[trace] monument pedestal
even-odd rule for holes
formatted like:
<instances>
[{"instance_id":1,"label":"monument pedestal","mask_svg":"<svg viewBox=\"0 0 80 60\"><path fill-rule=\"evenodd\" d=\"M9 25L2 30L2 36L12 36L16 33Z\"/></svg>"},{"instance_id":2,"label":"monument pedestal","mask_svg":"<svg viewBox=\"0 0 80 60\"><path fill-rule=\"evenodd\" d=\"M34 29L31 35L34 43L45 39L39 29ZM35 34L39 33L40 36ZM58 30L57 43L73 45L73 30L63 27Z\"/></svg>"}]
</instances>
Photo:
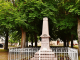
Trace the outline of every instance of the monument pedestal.
<instances>
[{"instance_id":1,"label":"monument pedestal","mask_svg":"<svg viewBox=\"0 0 80 60\"><path fill-rule=\"evenodd\" d=\"M36 52L33 58L30 59L32 60L57 60L56 56L55 58L55 53L51 51L45 50L47 51L40 51Z\"/></svg>"},{"instance_id":2,"label":"monument pedestal","mask_svg":"<svg viewBox=\"0 0 80 60\"><path fill-rule=\"evenodd\" d=\"M39 51L35 53L34 57L29 60L57 60L56 56L55 58L55 53L51 51L53 50L50 49L49 38L50 38L49 33L48 20L48 18L46 17L44 18L43 19L43 24L42 35L39 37L43 38L41 40L41 47Z\"/></svg>"}]
</instances>

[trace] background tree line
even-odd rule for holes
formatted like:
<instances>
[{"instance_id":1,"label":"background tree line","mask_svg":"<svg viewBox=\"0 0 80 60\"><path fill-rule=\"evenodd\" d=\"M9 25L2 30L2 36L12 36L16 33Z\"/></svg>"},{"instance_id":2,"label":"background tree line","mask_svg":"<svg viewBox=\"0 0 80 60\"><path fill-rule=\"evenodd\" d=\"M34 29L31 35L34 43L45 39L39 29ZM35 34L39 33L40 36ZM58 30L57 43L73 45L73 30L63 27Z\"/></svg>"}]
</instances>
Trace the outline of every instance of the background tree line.
<instances>
[{"instance_id":1,"label":"background tree line","mask_svg":"<svg viewBox=\"0 0 80 60\"><path fill-rule=\"evenodd\" d=\"M21 38L21 46L22 48L25 47L25 42L28 42L29 36L33 44L33 40L35 41L35 45L37 48L37 36L40 36L41 35L42 27L42 23L43 17L48 17L49 19L49 32L51 37L55 39L59 37L61 39L64 41L64 46L66 46L66 40L67 42L67 46L69 46L69 43L68 43L71 39L71 47L73 47L73 39L78 39L79 43L79 53L80 51L80 32L79 34L80 30L80 1L78 0L49 0L51 1L47 0L14 0L16 1L12 0L13 1L9 0L1 0L0 3L0 30L1 34L5 36L6 37L5 48L6 49L8 49L8 36L11 34L15 35L14 38L15 38L14 41L16 40L20 40ZM14 32L17 31L17 33L15 34L12 33Z\"/></svg>"}]
</instances>

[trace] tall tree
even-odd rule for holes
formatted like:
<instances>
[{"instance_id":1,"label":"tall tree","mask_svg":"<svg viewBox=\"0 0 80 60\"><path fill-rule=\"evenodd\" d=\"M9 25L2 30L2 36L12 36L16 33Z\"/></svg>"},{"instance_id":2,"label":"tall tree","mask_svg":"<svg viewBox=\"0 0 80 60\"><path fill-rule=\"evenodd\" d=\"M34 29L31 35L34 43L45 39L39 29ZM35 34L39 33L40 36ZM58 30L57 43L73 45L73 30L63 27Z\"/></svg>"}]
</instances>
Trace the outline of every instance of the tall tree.
<instances>
[{"instance_id":1,"label":"tall tree","mask_svg":"<svg viewBox=\"0 0 80 60\"><path fill-rule=\"evenodd\" d=\"M51 6L53 5L46 2L42 2L41 0L36 1L38 0L32 0L28 1L30 0L26 0L24 1L20 0L20 2L16 3L16 5L17 9L15 13L16 19L16 24L18 24L18 25L21 29L23 35L22 36L24 35L25 36L23 33L23 31L27 34L26 32L28 31L32 31L31 30L36 33L37 33L37 32L39 25L38 24L43 18L44 17L48 17L51 21L52 19L53 24L55 21L55 16L54 12L58 11L57 10L54 6ZM24 39L20 40L23 41L23 40ZM34 23L35 21L35 25ZM40 29L41 28L39 28L39 29ZM22 43L22 45L23 45L23 44Z\"/></svg>"},{"instance_id":2,"label":"tall tree","mask_svg":"<svg viewBox=\"0 0 80 60\"><path fill-rule=\"evenodd\" d=\"M80 55L80 0L73 0L73 1L71 0L70 2L67 2L67 5L69 3L69 5L66 8L68 12L73 14L73 15L75 15L76 20L77 19L77 23L78 25L77 26L78 41L79 41L79 55ZM71 2L71 3L70 2ZM73 3L72 2L73 2ZM72 4L71 4L72 3Z\"/></svg>"},{"instance_id":3,"label":"tall tree","mask_svg":"<svg viewBox=\"0 0 80 60\"><path fill-rule=\"evenodd\" d=\"M65 35L69 35L67 34L73 35L71 34L76 35L76 29L78 28L74 29L77 25L78 24L74 22L78 22L77 21L75 17L77 17L71 13L68 12L67 7L69 5L74 4L74 0L73 1L71 0L57 0L59 1L58 6L58 10L57 19L57 23L59 24L56 25L59 30L63 30L64 34ZM71 38L68 36L64 38L67 40L67 38ZM73 47L73 43L71 44L72 46L70 47ZM73 42L73 41L72 40L72 42Z\"/></svg>"},{"instance_id":4,"label":"tall tree","mask_svg":"<svg viewBox=\"0 0 80 60\"><path fill-rule=\"evenodd\" d=\"M4 27L3 31L4 30L6 34L5 47L5 49L8 49L8 37L9 31L13 26L14 28L14 21L13 23L14 19L13 14L14 13L13 6L10 2L0 1L0 20L1 22L0 23L2 27Z\"/></svg>"}]
</instances>

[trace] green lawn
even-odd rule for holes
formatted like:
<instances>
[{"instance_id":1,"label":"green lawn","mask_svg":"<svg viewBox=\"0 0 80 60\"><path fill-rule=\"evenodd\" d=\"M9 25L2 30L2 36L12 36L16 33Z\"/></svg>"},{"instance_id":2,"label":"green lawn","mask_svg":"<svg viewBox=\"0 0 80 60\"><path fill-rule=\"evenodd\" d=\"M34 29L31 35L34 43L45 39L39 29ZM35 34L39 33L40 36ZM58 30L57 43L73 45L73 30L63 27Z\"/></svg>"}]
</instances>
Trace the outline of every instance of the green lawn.
<instances>
[{"instance_id":1,"label":"green lawn","mask_svg":"<svg viewBox=\"0 0 80 60\"><path fill-rule=\"evenodd\" d=\"M75 45L74 48L78 49L78 45Z\"/></svg>"},{"instance_id":2,"label":"green lawn","mask_svg":"<svg viewBox=\"0 0 80 60\"><path fill-rule=\"evenodd\" d=\"M8 52L8 50L0 49L0 52Z\"/></svg>"}]
</instances>

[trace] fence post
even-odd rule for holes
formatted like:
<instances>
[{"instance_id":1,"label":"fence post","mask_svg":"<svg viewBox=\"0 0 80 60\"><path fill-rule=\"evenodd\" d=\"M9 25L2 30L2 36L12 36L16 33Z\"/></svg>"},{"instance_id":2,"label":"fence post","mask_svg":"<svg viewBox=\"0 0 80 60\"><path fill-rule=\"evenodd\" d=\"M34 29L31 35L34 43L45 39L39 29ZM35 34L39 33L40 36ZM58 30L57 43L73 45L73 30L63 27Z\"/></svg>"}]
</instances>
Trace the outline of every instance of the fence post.
<instances>
[{"instance_id":1,"label":"fence post","mask_svg":"<svg viewBox=\"0 0 80 60\"><path fill-rule=\"evenodd\" d=\"M77 52L74 54L77 54L77 58L76 56L77 60L78 60L78 49Z\"/></svg>"},{"instance_id":2,"label":"fence post","mask_svg":"<svg viewBox=\"0 0 80 60\"><path fill-rule=\"evenodd\" d=\"M9 48L9 52L8 52L8 60L12 60L13 59L13 60L17 60L17 59L24 59L24 58L27 59L28 56L28 60L29 60L29 58L33 57L34 54L32 53L37 52L39 48L27 48L26 50L25 48L20 48L20 49L17 49L17 48ZM71 59L71 60L78 60L78 50L77 49L74 49L74 48L72 49L72 48L69 48L67 49L65 48L65 49L62 48L55 48L56 49L52 48L52 50L55 52L56 55L55 55L57 58L59 58L59 60L60 60L60 57L63 57L64 56L64 60L66 59L66 57L68 58L69 57L69 59ZM38 54L39 58L38 59L40 60L41 59L41 55L40 54L41 54L40 50L39 50L39 55ZM53 55L49 55L49 57ZM27 53L25 54L25 52ZM36 50L34 51L34 50ZM69 50L67 51L67 50ZM67 56L65 57L65 56ZM63 51L64 50L64 51ZM44 56L45 57L45 56ZM58 57L57 56L58 56ZM45 58L44 58L45 59ZM51 59L52 60L52 59Z\"/></svg>"},{"instance_id":3,"label":"fence post","mask_svg":"<svg viewBox=\"0 0 80 60\"><path fill-rule=\"evenodd\" d=\"M10 55L9 57L10 53L10 47L9 49L8 56L8 60L9 60L9 59Z\"/></svg>"},{"instance_id":4,"label":"fence post","mask_svg":"<svg viewBox=\"0 0 80 60\"><path fill-rule=\"evenodd\" d=\"M77 51L77 60L78 60L78 49Z\"/></svg>"},{"instance_id":5,"label":"fence post","mask_svg":"<svg viewBox=\"0 0 80 60\"><path fill-rule=\"evenodd\" d=\"M40 60L40 49L39 51L39 60Z\"/></svg>"},{"instance_id":6,"label":"fence post","mask_svg":"<svg viewBox=\"0 0 80 60\"><path fill-rule=\"evenodd\" d=\"M28 60L29 60L29 48L28 50Z\"/></svg>"}]
</instances>

